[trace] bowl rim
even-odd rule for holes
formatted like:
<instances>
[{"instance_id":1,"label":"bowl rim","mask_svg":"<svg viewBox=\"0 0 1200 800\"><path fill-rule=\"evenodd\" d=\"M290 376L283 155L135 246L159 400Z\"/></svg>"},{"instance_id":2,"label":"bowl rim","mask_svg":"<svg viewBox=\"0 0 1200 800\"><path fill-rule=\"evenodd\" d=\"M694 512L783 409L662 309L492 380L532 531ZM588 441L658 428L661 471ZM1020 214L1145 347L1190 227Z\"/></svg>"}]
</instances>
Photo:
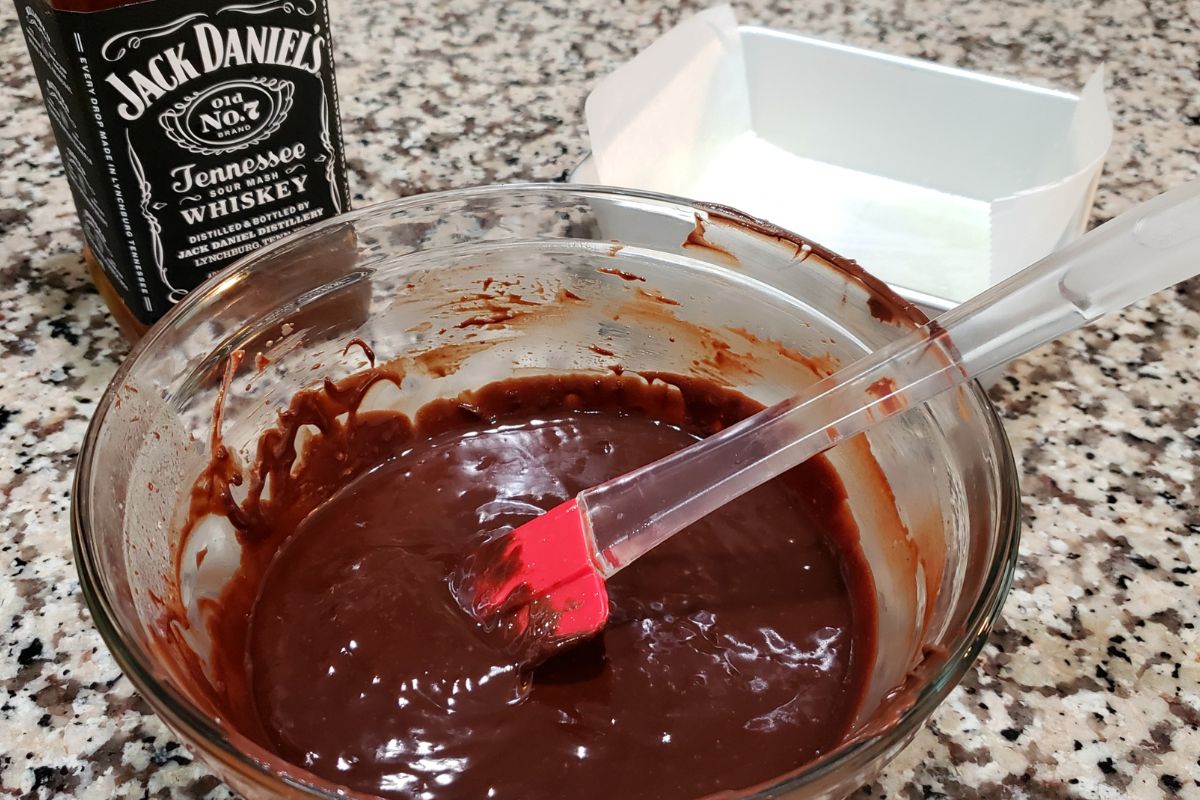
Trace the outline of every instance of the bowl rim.
<instances>
[{"instance_id":1,"label":"bowl rim","mask_svg":"<svg viewBox=\"0 0 1200 800\"><path fill-rule=\"evenodd\" d=\"M157 675L152 659L122 631L101 577L89 527L88 491L97 470L97 440L126 377L172 324L204 301L214 290L264 256L332 226L411 207L521 192L542 192L567 196L637 199L720 215L758 232L808 245L832 266L860 280L869 291L905 310L916 325L926 320L924 314L852 261L810 240L733 209L662 193L594 185L527 182L470 187L418 194L368 205L316 222L257 249L209 277L171 309L131 349L114 374L96 406L81 447L72 487L70 522L72 544L81 590L95 625L118 666L158 716L190 742L261 788L280 783L309 796L337 800L348 797L370 799L378 796L351 790L276 758L256 758L237 745L228 732ZM720 796L756 800L803 789L835 771L863 766L908 740L972 667L998 619L1015 573L1020 535L1020 491L1015 459L1000 417L977 380L961 386L979 412L999 460L994 469L1000 494L997 510L998 532L982 587L944 663L914 693L914 698L883 731L848 741L795 771L752 788L722 792Z\"/></svg>"}]
</instances>

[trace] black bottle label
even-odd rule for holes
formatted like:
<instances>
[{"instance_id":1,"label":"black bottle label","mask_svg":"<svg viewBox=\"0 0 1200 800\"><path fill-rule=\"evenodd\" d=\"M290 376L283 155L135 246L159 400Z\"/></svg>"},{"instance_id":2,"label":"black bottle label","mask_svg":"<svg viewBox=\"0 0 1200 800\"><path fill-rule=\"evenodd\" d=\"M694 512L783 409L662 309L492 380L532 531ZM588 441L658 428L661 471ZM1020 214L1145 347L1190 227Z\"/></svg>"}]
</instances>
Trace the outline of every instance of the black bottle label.
<instances>
[{"instance_id":1,"label":"black bottle label","mask_svg":"<svg viewBox=\"0 0 1200 800\"><path fill-rule=\"evenodd\" d=\"M129 307L140 320L150 324L205 278L246 253L301 226L349 208L327 10L322 0L266 0L220 4L207 0L150 0L104 11L76 12L51 9L43 0L15 0L89 248Z\"/></svg>"}]
</instances>

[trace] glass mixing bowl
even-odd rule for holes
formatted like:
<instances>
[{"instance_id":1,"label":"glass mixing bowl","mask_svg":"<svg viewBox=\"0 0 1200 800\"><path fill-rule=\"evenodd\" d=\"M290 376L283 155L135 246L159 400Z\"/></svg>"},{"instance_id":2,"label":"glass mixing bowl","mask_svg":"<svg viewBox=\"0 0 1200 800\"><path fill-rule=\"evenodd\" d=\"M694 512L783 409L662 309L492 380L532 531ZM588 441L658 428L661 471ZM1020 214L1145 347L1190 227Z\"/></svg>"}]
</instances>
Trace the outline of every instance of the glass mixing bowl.
<instances>
[{"instance_id":1,"label":"glass mixing bowl","mask_svg":"<svg viewBox=\"0 0 1200 800\"><path fill-rule=\"evenodd\" d=\"M205 599L216 596L238 562L238 544L227 526L209 524L182 543L177 534L191 484L208 459L215 395L231 352L247 354L226 398L221 438L243 464L251 463L256 442L296 390L363 367L363 351L345 346L353 336L372 344L379 359L405 365L403 390L372 401L404 410L512 375L613 368L698 375L727 383L763 403L772 403L919 324L921 315L847 261L808 241L726 209L648 193L550 185L525 185L454 191L399 200L330 219L256 252L196 289L146 335L122 365L96 410L80 458L73 498L73 539L83 590L97 626L120 665L151 706L201 758L245 797L360 797L287 763L230 729L207 698ZM829 453L845 482L877 589L880 640L871 684L850 739L837 749L765 785L735 792L730 797L839 797L867 781L902 748L972 664L1001 609L1017 554L1019 497L1013 459L1000 422L979 386L974 383L889 421ZM165 629L164 604L183 607L188 623ZM174 634L195 657L162 644Z\"/></svg>"}]
</instances>

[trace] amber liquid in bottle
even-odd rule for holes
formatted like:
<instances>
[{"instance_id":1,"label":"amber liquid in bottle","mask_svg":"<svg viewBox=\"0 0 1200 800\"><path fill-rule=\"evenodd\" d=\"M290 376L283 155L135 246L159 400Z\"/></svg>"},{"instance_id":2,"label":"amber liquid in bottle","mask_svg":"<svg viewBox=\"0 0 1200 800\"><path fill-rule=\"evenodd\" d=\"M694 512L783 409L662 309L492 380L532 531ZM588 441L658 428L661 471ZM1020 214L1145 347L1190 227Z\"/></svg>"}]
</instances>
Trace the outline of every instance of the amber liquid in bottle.
<instances>
[{"instance_id":1,"label":"amber liquid in bottle","mask_svg":"<svg viewBox=\"0 0 1200 800\"><path fill-rule=\"evenodd\" d=\"M262 245L349 208L325 0L131 0L14 0L81 220L86 268L123 334L132 341L203 280ZM342 230L331 267L350 268L355 250L353 236Z\"/></svg>"},{"instance_id":2,"label":"amber liquid in bottle","mask_svg":"<svg viewBox=\"0 0 1200 800\"><path fill-rule=\"evenodd\" d=\"M83 258L87 273L95 285L102 299L110 311L119 330L126 340L132 343L138 341L150 327L149 323L144 323L136 317L109 280L103 269L92 254L86 244L83 249Z\"/></svg>"}]
</instances>

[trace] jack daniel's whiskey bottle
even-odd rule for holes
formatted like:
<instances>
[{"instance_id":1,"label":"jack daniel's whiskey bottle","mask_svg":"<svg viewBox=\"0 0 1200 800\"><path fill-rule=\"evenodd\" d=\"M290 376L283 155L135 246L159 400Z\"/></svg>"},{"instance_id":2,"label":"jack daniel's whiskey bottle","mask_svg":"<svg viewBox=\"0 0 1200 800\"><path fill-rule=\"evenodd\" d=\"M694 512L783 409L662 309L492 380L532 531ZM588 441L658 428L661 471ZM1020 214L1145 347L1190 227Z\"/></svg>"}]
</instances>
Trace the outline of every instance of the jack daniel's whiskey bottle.
<instances>
[{"instance_id":1,"label":"jack daniel's whiskey bottle","mask_svg":"<svg viewBox=\"0 0 1200 800\"><path fill-rule=\"evenodd\" d=\"M208 276L257 247L316 220L347 210L348 198L326 0L14 0L81 221L89 270L125 334L133 339Z\"/></svg>"}]
</instances>

